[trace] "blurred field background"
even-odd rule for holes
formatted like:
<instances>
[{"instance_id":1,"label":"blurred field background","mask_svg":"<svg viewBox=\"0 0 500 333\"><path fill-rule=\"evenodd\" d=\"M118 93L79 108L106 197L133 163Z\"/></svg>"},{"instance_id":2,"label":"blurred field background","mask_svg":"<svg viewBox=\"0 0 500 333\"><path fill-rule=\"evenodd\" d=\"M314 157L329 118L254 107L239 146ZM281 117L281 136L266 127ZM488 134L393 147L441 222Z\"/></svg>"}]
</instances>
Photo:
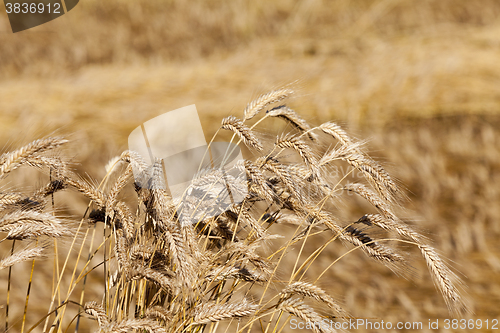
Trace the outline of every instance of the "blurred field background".
<instances>
[{"instance_id":1,"label":"blurred field background","mask_svg":"<svg viewBox=\"0 0 500 333\"><path fill-rule=\"evenodd\" d=\"M0 19L0 147L13 148L50 133L67 134L73 141L72 155L81 174L97 180L103 178L107 161L125 149L129 132L143 122L157 115L190 104L196 104L208 141L219 126L221 118L230 114L241 116L245 104L261 93L293 82L298 94L288 104L312 124L336 120L358 138L368 140L368 148L404 186L410 200L406 217L432 239L440 251L462 275L474 314L467 318L500 319L500 107L500 2L496 0L425 0L417 2L408 0L275 1L249 0L224 1L86 0L58 20L12 35L2 4ZM334 266L319 284L341 300L353 316L394 321L414 321L449 317L444 303L432 284L423 261L416 261L416 277L409 281L396 276L386 268L372 263L361 253L354 253ZM21 179L11 176L1 186L33 186L37 178L31 174ZM68 213L81 217L87 202L78 196L68 205ZM360 206L348 205L345 211L356 219L366 212L360 201ZM332 260L345 251L342 246L330 248ZM15 300L24 304L25 283ZM47 311L34 298L32 308ZM38 288L44 288L44 281L38 281Z\"/></svg>"}]
</instances>

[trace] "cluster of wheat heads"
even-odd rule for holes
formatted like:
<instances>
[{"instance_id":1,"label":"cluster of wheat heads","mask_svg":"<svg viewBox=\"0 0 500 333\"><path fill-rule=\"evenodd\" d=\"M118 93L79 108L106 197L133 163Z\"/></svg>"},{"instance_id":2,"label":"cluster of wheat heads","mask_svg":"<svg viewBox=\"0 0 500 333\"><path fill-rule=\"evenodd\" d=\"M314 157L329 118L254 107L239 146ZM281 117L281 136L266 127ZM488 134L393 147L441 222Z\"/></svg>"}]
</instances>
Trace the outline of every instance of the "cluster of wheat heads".
<instances>
[{"instance_id":1,"label":"cluster of wheat heads","mask_svg":"<svg viewBox=\"0 0 500 333\"><path fill-rule=\"evenodd\" d=\"M49 138L35 141L20 149L0 155L0 180L24 164L45 170L51 182L29 195L16 192L0 192L0 232L5 235L1 242L12 241L11 252L0 263L0 270L10 270L6 288L10 287L12 265L29 260L34 262L56 250L54 240L66 238L70 248L66 260L58 264L53 281L54 287L47 313L31 329L24 327L29 310L27 296L21 330L64 331L73 325L78 330L81 321L94 319L100 332L150 332L281 331L292 315L313 325L325 319L341 321L351 318L337 301L317 285L319 278L344 256L335 259L316 278L306 274L329 245L338 239L351 249L346 254L358 250L398 273L408 268L408 259L391 246L398 242L419 247L437 288L441 291L451 312L461 312L466 308L452 280L452 274L426 239L403 222L395 213L402 196L395 182L380 165L364 153L360 143L353 139L339 126L331 121L314 128L286 105L274 106L293 92L289 89L280 89L261 96L247 105L242 120L232 116L223 119L219 131L229 131L234 141L246 145L252 158L240 161L233 166L243 174L244 198L211 214L197 214L198 204L211 195L215 206L220 192L213 190L226 173L209 168L198 174L181 200L173 198L162 184L162 168L157 163L149 167L138 153L126 151L114 163L101 183L93 185L79 177L62 157L51 152L67 142L61 138ZM57 216L55 192L74 189L91 200L81 221L72 223ZM336 212L343 207L337 204L348 194L358 196L370 204L377 213L367 214L354 221L343 221ZM260 122L273 117L283 118L290 130L273 141L266 139L254 129ZM99 270L96 280L102 282L102 299L85 299L85 279ZM369 234L371 229L383 229L394 237L375 238ZM65 274L71 275L70 286L65 296L59 284ZM323 239L307 256L304 247L309 239ZM332 326L312 325L314 330L324 332L335 331ZM135 192L133 200L127 200L121 194L127 187ZM7 293L5 328L9 330L9 293ZM203 193L188 208L189 196L195 191ZM65 319L66 308L78 308L76 316ZM197 219L182 219L180 209L186 210ZM340 163L347 167L344 174L331 170ZM291 263L282 259L293 250L296 257ZM137 169L148 176L140 181L134 176ZM104 234L99 236L95 231L97 225L104 226ZM260 114L265 114L251 125L250 120ZM355 182L345 180L356 173ZM33 269L27 279L31 283ZM317 311L321 303L324 311Z\"/></svg>"}]
</instances>

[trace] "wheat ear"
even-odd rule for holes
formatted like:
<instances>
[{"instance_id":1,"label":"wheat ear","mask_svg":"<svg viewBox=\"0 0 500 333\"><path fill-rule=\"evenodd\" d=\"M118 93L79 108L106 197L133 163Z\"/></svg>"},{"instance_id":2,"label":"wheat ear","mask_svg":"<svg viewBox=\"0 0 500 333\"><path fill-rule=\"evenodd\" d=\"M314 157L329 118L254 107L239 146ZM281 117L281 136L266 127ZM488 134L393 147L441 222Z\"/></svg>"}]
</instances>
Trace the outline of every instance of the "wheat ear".
<instances>
[{"instance_id":1,"label":"wheat ear","mask_svg":"<svg viewBox=\"0 0 500 333\"><path fill-rule=\"evenodd\" d=\"M384 199L389 202L393 201L393 194L399 191L396 185L384 169L373 161L364 157L363 155L359 154L347 154L344 156L339 157L348 163L355 168L361 171L366 179L371 183L372 183L377 190Z\"/></svg>"},{"instance_id":2,"label":"wheat ear","mask_svg":"<svg viewBox=\"0 0 500 333\"><path fill-rule=\"evenodd\" d=\"M262 169L263 168L275 174L297 200L303 202L304 198L302 194L299 186L300 182L292 176L292 174L287 166L280 163L276 160L272 158L267 158L261 157L256 161L256 165L262 165Z\"/></svg>"},{"instance_id":3,"label":"wheat ear","mask_svg":"<svg viewBox=\"0 0 500 333\"><path fill-rule=\"evenodd\" d=\"M60 137L49 137L49 138L37 140L30 143L14 151L9 153L5 153L0 156L0 177L12 171L27 161L28 158L36 155L45 151L53 149L58 147L67 142L68 141Z\"/></svg>"},{"instance_id":4,"label":"wheat ear","mask_svg":"<svg viewBox=\"0 0 500 333\"><path fill-rule=\"evenodd\" d=\"M20 201L24 199L23 195L19 193L1 193L0 196L0 209L2 209L7 206L16 204Z\"/></svg>"},{"instance_id":5,"label":"wheat ear","mask_svg":"<svg viewBox=\"0 0 500 333\"><path fill-rule=\"evenodd\" d=\"M413 240L418 243L422 241L424 237L411 229L410 227L402 223L400 223L396 220L385 218L379 214L366 214L357 221L357 223L363 223L367 225L375 225L383 229L388 230L395 231L402 236L406 237Z\"/></svg>"},{"instance_id":6,"label":"wheat ear","mask_svg":"<svg viewBox=\"0 0 500 333\"><path fill-rule=\"evenodd\" d=\"M237 134L240 139L249 147L254 148L259 151L262 151L263 147L259 140L257 138L247 126L245 126L243 122L237 118L233 116L229 116L229 117L222 119L221 129L229 130Z\"/></svg>"},{"instance_id":7,"label":"wheat ear","mask_svg":"<svg viewBox=\"0 0 500 333\"><path fill-rule=\"evenodd\" d=\"M360 246L363 251L369 256L386 264L393 264L403 262L405 259L390 249L376 242L366 234L350 226L344 229L336 223L336 219L332 215L304 205L303 205L304 212L309 218L320 222L335 233L338 234L341 240L346 241L356 246Z\"/></svg>"},{"instance_id":8,"label":"wheat ear","mask_svg":"<svg viewBox=\"0 0 500 333\"><path fill-rule=\"evenodd\" d=\"M243 161L238 161L236 167L240 170L246 172L251 185L255 185L252 189L265 198L267 202L271 203L275 201L276 195L266 180L262 171L259 167L249 160L245 160Z\"/></svg>"},{"instance_id":9,"label":"wheat ear","mask_svg":"<svg viewBox=\"0 0 500 333\"><path fill-rule=\"evenodd\" d=\"M356 246L360 246L369 256L386 264L392 265L398 263L404 263L404 258L400 255L396 253L389 248L380 244L373 239L368 235L360 230L350 226L345 229L345 233L341 234L340 238L347 241L352 244Z\"/></svg>"},{"instance_id":10,"label":"wheat ear","mask_svg":"<svg viewBox=\"0 0 500 333\"><path fill-rule=\"evenodd\" d=\"M21 250L0 261L0 270L14 265L18 263L34 259L43 256L44 248L42 247L36 247L34 248Z\"/></svg>"},{"instance_id":11,"label":"wheat ear","mask_svg":"<svg viewBox=\"0 0 500 333\"><path fill-rule=\"evenodd\" d=\"M127 333L131 331L138 331L152 333L167 333L166 329L158 324L155 320L144 318L146 319L130 319L118 322L113 322L103 327L101 331L105 332L114 333Z\"/></svg>"},{"instance_id":12,"label":"wheat ear","mask_svg":"<svg viewBox=\"0 0 500 333\"><path fill-rule=\"evenodd\" d=\"M340 142L342 146L347 146L352 145L352 141L348 134L338 125L335 123L331 122L327 122L319 126L320 129L325 133L330 135Z\"/></svg>"},{"instance_id":13,"label":"wheat ear","mask_svg":"<svg viewBox=\"0 0 500 333\"><path fill-rule=\"evenodd\" d=\"M240 279L245 281L256 282L263 282L267 281L266 276L261 274L257 274L243 267L238 267L230 266L228 267L226 263L224 266L220 266L216 267L208 272L205 277L209 281L225 281L229 279Z\"/></svg>"},{"instance_id":14,"label":"wheat ear","mask_svg":"<svg viewBox=\"0 0 500 333\"><path fill-rule=\"evenodd\" d=\"M276 103L284 99L290 95L294 93L294 91L285 87L284 89L278 89L262 95L248 104L244 111L244 121L248 120L254 117L264 108L269 104Z\"/></svg>"},{"instance_id":15,"label":"wheat ear","mask_svg":"<svg viewBox=\"0 0 500 333\"><path fill-rule=\"evenodd\" d=\"M56 237L66 235L70 232L68 229L62 225L61 221L52 215L47 213L42 213L35 211L17 211L3 216L0 220L0 232L9 232L7 239L22 239L44 235L51 237Z\"/></svg>"},{"instance_id":16,"label":"wheat ear","mask_svg":"<svg viewBox=\"0 0 500 333\"><path fill-rule=\"evenodd\" d=\"M314 142L318 142L318 138L315 133L311 132L311 128L309 124L294 111L290 108L284 105L272 109L266 112L266 114L272 117L278 117L284 119L289 122L293 126L303 132L307 133L308 137Z\"/></svg>"},{"instance_id":17,"label":"wheat ear","mask_svg":"<svg viewBox=\"0 0 500 333\"><path fill-rule=\"evenodd\" d=\"M291 298L285 300L278 305L278 309L289 313L303 320L308 323L310 323L312 327L314 332L326 332L324 333L337 332L328 325L321 325L324 318L318 314L310 307L305 304L305 303L298 299Z\"/></svg>"},{"instance_id":18,"label":"wheat ear","mask_svg":"<svg viewBox=\"0 0 500 333\"><path fill-rule=\"evenodd\" d=\"M120 160L131 164L134 169L134 172L138 171L138 173L142 172L146 169L147 169L148 165L141 155L138 153L133 151L127 150L122 153L120 157Z\"/></svg>"},{"instance_id":19,"label":"wheat ear","mask_svg":"<svg viewBox=\"0 0 500 333\"><path fill-rule=\"evenodd\" d=\"M94 301L89 302L85 303L84 308L85 313L86 313L95 318L98 322L99 328L103 328L109 324L109 318L108 318L104 309L103 306Z\"/></svg>"},{"instance_id":20,"label":"wheat ear","mask_svg":"<svg viewBox=\"0 0 500 333\"><path fill-rule=\"evenodd\" d=\"M170 311L163 307L159 306L152 306L154 307L147 308L145 313L146 317L147 317L151 319L158 319L164 321L165 323L169 322L172 318L172 314Z\"/></svg>"},{"instance_id":21,"label":"wheat ear","mask_svg":"<svg viewBox=\"0 0 500 333\"><path fill-rule=\"evenodd\" d=\"M342 316L348 317L343 309L339 306L337 302L322 289L312 284L305 282L299 281L291 284L286 287L281 293L287 297L294 295L295 293L306 296L310 297L316 300L324 303L336 313Z\"/></svg>"},{"instance_id":22,"label":"wheat ear","mask_svg":"<svg viewBox=\"0 0 500 333\"><path fill-rule=\"evenodd\" d=\"M449 310L455 314L459 314L468 310L467 307L461 298L457 289L450 278L453 274L443 262L434 249L427 245L418 245L419 248L427 264L435 285L442 293Z\"/></svg>"},{"instance_id":23,"label":"wheat ear","mask_svg":"<svg viewBox=\"0 0 500 333\"><path fill-rule=\"evenodd\" d=\"M195 313L193 325L206 324L212 322L217 322L225 319L237 317L242 317L246 316L251 315L255 312L258 306L245 299L239 302L219 304L213 302L205 303L200 305L195 308Z\"/></svg>"},{"instance_id":24,"label":"wheat ear","mask_svg":"<svg viewBox=\"0 0 500 333\"><path fill-rule=\"evenodd\" d=\"M57 178L62 180L66 184L71 186L90 199L100 208L104 208L107 200L105 194L100 190L82 180L76 175L72 172L68 170L64 170L57 169L55 172Z\"/></svg>"},{"instance_id":25,"label":"wheat ear","mask_svg":"<svg viewBox=\"0 0 500 333\"><path fill-rule=\"evenodd\" d=\"M113 209L116 203L117 196L120 192L126 185L133 175L132 166L129 164L125 170L118 178L108 194L106 205L106 216L110 216L112 219L113 215Z\"/></svg>"},{"instance_id":26,"label":"wheat ear","mask_svg":"<svg viewBox=\"0 0 500 333\"><path fill-rule=\"evenodd\" d=\"M276 146L283 149L290 148L296 151L302 158L306 165L311 171L313 176L319 177L319 165L317 159L313 155L311 150L307 144L300 140L297 136L284 135L279 137L277 141Z\"/></svg>"},{"instance_id":27,"label":"wheat ear","mask_svg":"<svg viewBox=\"0 0 500 333\"><path fill-rule=\"evenodd\" d=\"M365 185L357 183L349 183L344 186L344 189L355 193L362 197L372 205L378 209L383 216L387 219L395 221L397 220L397 216L391 210L389 205L380 198L376 193L365 186Z\"/></svg>"},{"instance_id":28,"label":"wheat ear","mask_svg":"<svg viewBox=\"0 0 500 333\"><path fill-rule=\"evenodd\" d=\"M172 278L165 275L160 272L148 267L144 266L140 266L136 262L131 269L130 275L133 280L140 279L144 278L156 284L161 287L165 290L170 292L174 291L176 287Z\"/></svg>"},{"instance_id":29,"label":"wheat ear","mask_svg":"<svg viewBox=\"0 0 500 333\"><path fill-rule=\"evenodd\" d=\"M49 196L57 192L66 188L66 186L62 180L53 180L43 187L37 190L32 196L32 198L44 198Z\"/></svg>"}]
</instances>

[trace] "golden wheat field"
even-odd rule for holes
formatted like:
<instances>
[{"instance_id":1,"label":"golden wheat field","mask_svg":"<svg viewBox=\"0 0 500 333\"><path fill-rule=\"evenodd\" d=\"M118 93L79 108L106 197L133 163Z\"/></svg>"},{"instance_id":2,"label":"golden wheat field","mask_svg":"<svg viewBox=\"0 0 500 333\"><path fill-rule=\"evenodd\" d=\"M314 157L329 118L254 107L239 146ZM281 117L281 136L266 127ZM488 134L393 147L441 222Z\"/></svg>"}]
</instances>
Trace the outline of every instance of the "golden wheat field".
<instances>
[{"instance_id":1,"label":"golden wheat field","mask_svg":"<svg viewBox=\"0 0 500 333\"><path fill-rule=\"evenodd\" d=\"M0 327L7 332L254 332L466 332L495 332L500 329L500 74L500 2L496 0L341 0L209 1L152 0L87 0L54 21L13 35L2 4L0 8ZM245 181L228 190L231 196L244 187L243 200L211 215L198 215L200 208L178 203L160 183L159 160L149 166L128 147L128 135L137 127L158 115L195 103L206 139L240 144L245 159L233 167ZM218 169L208 169L189 188L210 193L221 184ZM371 322L357 327L333 325L352 322ZM183 217L186 211L198 217L188 223ZM138 169L144 177L142 184L134 176ZM217 207L218 196L206 205Z\"/></svg>"}]
</instances>

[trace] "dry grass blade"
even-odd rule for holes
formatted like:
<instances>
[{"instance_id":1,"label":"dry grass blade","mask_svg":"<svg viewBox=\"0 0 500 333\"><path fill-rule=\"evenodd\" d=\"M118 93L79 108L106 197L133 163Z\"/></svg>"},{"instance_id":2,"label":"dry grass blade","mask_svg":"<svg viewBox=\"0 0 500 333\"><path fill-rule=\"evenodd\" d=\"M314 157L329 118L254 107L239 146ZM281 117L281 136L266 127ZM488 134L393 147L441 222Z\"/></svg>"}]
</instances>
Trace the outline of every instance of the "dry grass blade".
<instances>
[{"instance_id":1,"label":"dry grass blade","mask_svg":"<svg viewBox=\"0 0 500 333\"><path fill-rule=\"evenodd\" d=\"M214 302L205 303L200 305L195 308L195 313L193 325L207 324L211 322L217 322L226 319L237 317L242 317L252 315L256 310L258 306L249 302L245 299L241 300L243 301L237 302L221 304L218 304Z\"/></svg>"},{"instance_id":2,"label":"dry grass blade","mask_svg":"<svg viewBox=\"0 0 500 333\"><path fill-rule=\"evenodd\" d=\"M250 148L254 148L259 151L262 151L263 147L257 138L248 127L244 125L242 121L237 118L233 116L228 117L223 119L221 127L222 129L229 130L237 134L240 139Z\"/></svg>"},{"instance_id":3,"label":"dry grass blade","mask_svg":"<svg viewBox=\"0 0 500 333\"><path fill-rule=\"evenodd\" d=\"M36 247L34 248L21 250L6 258L0 261L0 270L14 265L18 263L38 258L42 257L44 254L44 247Z\"/></svg>"},{"instance_id":4,"label":"dry grass blade","mask_svg":"<svg viewBox=\"0 0 500 333\"><path fill-rule=\"evenodd\" d=\"M301 319L307 323L312 327L314 332L323 332L327 333L336 331L328 325L322 325L324 318L318 314L310 307L300 300L299 299L289 298L280 303L278 307L279 310L285 311Z\"/></svg>"},{"instance_id":5,"label":"dry grass blade","mask_svg":"<svg viewBox=\"0 0 500 333\"><path fill-rule=\"evenodd\" d=\"M269 104L276 103L284 99L290 95L294 93L294 91L285 87L284 89L278 89L262 95L248 104L244 111L244 121L251 119L256 116L259 112Z\"/></svg>"}]
</instances>

